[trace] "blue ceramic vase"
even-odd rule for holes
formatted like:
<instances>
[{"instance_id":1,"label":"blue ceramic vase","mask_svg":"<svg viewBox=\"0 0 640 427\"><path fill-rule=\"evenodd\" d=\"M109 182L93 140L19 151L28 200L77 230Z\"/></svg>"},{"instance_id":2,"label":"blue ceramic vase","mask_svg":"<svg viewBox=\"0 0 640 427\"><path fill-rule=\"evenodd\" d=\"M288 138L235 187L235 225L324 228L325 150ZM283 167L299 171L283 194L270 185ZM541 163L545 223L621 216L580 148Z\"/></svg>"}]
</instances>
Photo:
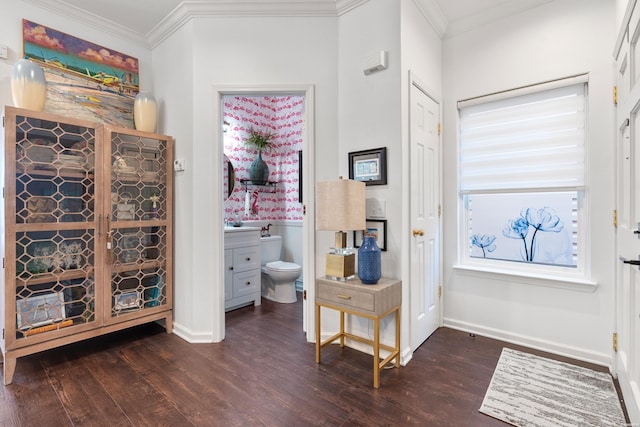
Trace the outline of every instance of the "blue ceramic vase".
<instances>
[{"instance_id":1,"label":"blue ceramic vase","mask_svg":"<svg viewBox=\"0 0 640 427\"><path fill-rule=\"evenodd\" d=\"M267 164L263 160L261 154L261 150L258 150L258 156L251 164L249 170L249 179L255 183L267 183L269 176L269 169Z\"/></svg>"},{"instance_id":2,"label":"blue ceramic vase","mask_svg":"<svg viewBox=\"0 0 640 427\"><path fill-rule=\"evenodd\" d=\"M361 246L358 251L358 275L362 284L376 284L381 277L381 251L377 244L374 236L365 235Z\"/></svg>"}]
</instances>

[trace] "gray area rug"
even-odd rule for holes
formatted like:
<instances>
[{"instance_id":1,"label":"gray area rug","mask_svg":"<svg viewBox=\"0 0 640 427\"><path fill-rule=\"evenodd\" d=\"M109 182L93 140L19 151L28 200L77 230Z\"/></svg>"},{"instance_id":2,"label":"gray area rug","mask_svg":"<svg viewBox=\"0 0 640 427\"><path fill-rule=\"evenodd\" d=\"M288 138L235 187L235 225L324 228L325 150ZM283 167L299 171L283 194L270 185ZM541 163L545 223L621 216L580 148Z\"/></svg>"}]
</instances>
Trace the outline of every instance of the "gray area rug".
<instances>
[{"instance_id":1,"label":"gray area rug","mask_svg":"<svg viewBox=\"0 0 640 427\"><path fill-rule=\"evenodd\" d=\"M510 349L504 348L481 406L480 412L519 427L542 426L582 426L625 426L625 420L611 376L608 374Z\"/></svg>"}]
</instances>

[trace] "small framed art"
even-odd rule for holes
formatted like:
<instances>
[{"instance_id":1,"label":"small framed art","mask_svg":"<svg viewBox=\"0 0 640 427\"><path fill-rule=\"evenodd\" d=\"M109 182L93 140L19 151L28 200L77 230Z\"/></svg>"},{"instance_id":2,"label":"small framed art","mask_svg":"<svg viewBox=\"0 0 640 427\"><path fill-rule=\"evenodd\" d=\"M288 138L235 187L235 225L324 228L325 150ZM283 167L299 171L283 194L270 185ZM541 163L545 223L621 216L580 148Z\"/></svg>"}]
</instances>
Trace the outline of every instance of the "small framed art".
<instances>
[{"instance_id":1,"label":"small framed art","mask_svg":"<svg viewBox=\"0 0 640 427\"><path fill-rule=\"evenodd\" d=\"M61 292L52 292L37 295L26 298L20 298L16 300L17 324L18 329L30 328L49 324L65 320L64 297Z\"/></svg>"},{"instance_id":2,"label":"small framed art","mask_svg":"<svg viewBox=\"0 0 640 427\"><path fill-rule=\"evenodd\" d=\"M353 180L365 182L366 185L387 185L387 172L386 147L374 149L354 152L349 152L349 178Z\"/></svg>"},{"instance_id":3,"label":"small framed art","mask_svg":"<svg viewBox=\"0 0 640 427\"><path fill-rule=\"evenodd\" d=\"M122 293L114 295L115 300L114 303L114 311L120 311L138 309L142 307L142 302L141 293L136 290L131 290L129 291L123 291Z\"/></svg>"},{"instance_id":4,"label":"small framed art","mask_svg":"<svg viewBox=\"0 0 640 427\"><path fill-rule=\"evenodd\" d=\"M379 248L383 251L387 251L387 220L377 220L367 219L366 222L367 229L366 231L367 233L376 237L376 242ZM353 232L354 243L354 247L359 248L363 240L364 234L364 230L358 230Z\"/></svg>"}]
</instances>

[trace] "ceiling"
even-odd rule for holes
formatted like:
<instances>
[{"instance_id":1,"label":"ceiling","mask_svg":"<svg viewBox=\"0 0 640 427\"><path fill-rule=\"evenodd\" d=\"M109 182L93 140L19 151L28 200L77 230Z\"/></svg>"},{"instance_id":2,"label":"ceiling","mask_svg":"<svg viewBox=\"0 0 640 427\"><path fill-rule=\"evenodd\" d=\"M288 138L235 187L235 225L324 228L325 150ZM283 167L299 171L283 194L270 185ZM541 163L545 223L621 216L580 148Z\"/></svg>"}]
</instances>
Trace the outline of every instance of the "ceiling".
<instances>
[{"instance_id":1,"label":"ceiling","mask_svg":"<svg viewBox=\"0 0 640 427\"><path fill-rule=\"evenodd\" d=\"M172 0L111 0L107 2L95 0L25 0L41 6L91 23L134 33L142 40L149 39L150 35L175 15L180 15L180 9L187 8L202 13L220 13L231 11L236 14L244 14L248 12L273 14L274 11L294 16L303 12L328 15L349 10L368 0L202 0L194 1ZM441 37L450 36L489 22L509 16L554 0L413 0L427 17Z\"/></svg>"}]
</instances>

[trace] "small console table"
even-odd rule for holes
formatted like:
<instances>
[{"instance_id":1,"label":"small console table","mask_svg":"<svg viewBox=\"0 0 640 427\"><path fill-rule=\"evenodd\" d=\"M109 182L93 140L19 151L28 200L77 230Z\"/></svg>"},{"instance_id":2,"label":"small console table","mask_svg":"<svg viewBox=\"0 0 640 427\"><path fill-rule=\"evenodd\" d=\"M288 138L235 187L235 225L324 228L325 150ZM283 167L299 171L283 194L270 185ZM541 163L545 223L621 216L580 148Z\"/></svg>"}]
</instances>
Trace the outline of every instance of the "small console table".
<instances>
[{"instance_id":1,"label":"small console table","mask_svg":"<svg viewBox=\"0 0 640 427\"><path fill-rule=\"evenodd\" d=\"M315 309L316 337L316 362L321 363L321 348L340 338L340 346L344 347L345 338L368 344L373 346L373 388L379 388L380 380L380 371L395 357L395 367L400 367L400 310L402 295L402 286L400 280L382 278L376 285L364 285L358 278L342 281L319 277L316 281L316 305ZM373 340L345 332L345 313L373 320L374 328L374 335ZM323 341L321 339L321 306L339 311L340 315L340 332ZM380 343L380 320L391 314L395 312L395 347L388 346ZM391 352L384 360L380 361L380 348Z\"/></svg>"}]
</instances>

